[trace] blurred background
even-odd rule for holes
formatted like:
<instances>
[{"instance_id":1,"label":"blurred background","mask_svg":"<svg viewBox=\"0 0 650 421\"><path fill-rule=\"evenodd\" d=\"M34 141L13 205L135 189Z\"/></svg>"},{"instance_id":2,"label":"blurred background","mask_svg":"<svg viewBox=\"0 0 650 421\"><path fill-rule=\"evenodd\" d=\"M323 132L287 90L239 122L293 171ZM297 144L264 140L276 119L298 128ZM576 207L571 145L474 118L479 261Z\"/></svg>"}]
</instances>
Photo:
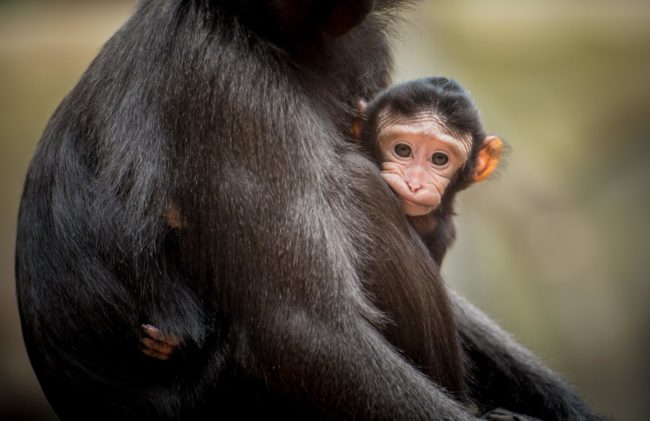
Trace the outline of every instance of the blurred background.
<instances>
[{"instance_id":1,"label":"blurred background","mask_svg":"<svg viewBox=\"0 0 650 421\"><path fill-rule=\"evenodd\" d=\"M573 384L596 409L616 420L648 420L650 380L650 282L650 3L646 0L424 0L409 13L409 21L394 44L396 55L395 81L434 75L453 76L470 91L481 109L486 129L504 138L511 145L509 164L498 178L474 187L462 194L459 209L459 239L443 267L445 278ZM25 171L36 143L53 110L73 86L101 46L131 13L135 1L0 0L0 420L54 419L30 367L21 338L13 275L15 224Z\"/></svg>"}]
</instances>

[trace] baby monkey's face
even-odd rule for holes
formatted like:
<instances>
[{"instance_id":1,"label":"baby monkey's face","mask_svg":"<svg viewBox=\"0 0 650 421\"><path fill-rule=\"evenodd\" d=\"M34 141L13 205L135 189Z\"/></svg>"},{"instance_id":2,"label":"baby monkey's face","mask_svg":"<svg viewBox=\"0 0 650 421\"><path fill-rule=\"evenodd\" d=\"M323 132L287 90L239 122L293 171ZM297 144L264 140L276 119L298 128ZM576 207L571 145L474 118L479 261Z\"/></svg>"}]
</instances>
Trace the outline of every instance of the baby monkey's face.
<instances>
[{"instance_id":1,"label":"baby monkey's face","mask_svg":"<svg viewBox=\"0 0 650 421\"><path fill-rule=\"evenodd\" d=\"M457 170L461 168L468 158L471 148L471 137L454 135L436 116L430 113L423 113L411 117L383 118L379 126L378 143L382 158L382 176L396 194L400 197L404 213L409 216L421 216L431 213L439 205L447 187Z\"/></svg>"}]
</instances>

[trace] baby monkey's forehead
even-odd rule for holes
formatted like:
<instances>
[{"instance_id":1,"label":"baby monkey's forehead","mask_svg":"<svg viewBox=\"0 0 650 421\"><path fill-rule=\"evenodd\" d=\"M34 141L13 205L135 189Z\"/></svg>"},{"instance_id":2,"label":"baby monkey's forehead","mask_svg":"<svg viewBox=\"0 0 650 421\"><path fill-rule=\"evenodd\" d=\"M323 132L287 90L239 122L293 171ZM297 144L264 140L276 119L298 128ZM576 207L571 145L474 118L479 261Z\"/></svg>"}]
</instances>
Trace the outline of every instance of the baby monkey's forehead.
<instances>
[{"instance_id":1,"label":"baby monkey's forehead","mask_svg":"<svg viewBox=\"0 0 650 421\"><path fill-rule=\"evenodd\" d=\"M380 114L378 128L378 141L393 139L402 136L415 135L413 136L432 138L449 144L456 149L465 158L469 156L472 145L472 138L470 133L464 133L452 130L446 125L444 119L432 112L421 112L410 116L396 115L388 111L384 111Z\"/></svg>"}]
</instances>

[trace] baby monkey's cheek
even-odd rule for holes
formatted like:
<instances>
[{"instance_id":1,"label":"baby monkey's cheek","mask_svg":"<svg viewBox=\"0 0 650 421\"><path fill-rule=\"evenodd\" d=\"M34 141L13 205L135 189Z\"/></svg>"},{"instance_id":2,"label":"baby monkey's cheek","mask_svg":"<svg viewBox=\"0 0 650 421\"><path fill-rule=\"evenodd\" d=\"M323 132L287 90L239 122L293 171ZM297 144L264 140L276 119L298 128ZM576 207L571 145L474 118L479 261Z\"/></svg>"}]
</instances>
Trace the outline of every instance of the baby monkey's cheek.
<instances>
[{"instance_id":1,"label":"baby monkey's cheek","mask_svg":"<svg viewBox=\"0 0 650 421\"><path fill-rule=\"evenodd\" d=\"M401 174L390 172L385 171L381 173L382 177L392 190L401 198L410 195L410 191Z\"/></svg>"}]
</instances>

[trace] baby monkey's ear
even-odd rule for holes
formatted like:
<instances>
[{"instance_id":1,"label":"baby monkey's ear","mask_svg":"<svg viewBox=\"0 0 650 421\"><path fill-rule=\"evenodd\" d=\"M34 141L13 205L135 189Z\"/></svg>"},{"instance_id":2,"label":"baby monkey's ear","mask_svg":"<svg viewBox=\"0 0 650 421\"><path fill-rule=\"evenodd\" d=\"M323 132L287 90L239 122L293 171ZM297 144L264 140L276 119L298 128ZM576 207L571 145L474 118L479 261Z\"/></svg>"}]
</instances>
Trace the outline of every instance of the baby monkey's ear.
<instances>
[{"instance_id":1,"label":"baby monkey's ear","mask_svg":"<svg viewBox=\"0 0 650 421\"><path fill-rule=\"evenodd\" d=\"M356 114L354 118L352 123L351 132L352 136L357 143L360 143L361 137L361 131L366 118L365 112L367 107L367 102L361 98L356 105Z\"/></svg>"},{"instance_id":2,"label":"baby monkey's ear","mask_svg":"<svg viewBox=\"0 0 650 421\"><path fill-rule=\"evenodd\" d=\"M488 178L493 174L494 170L498 167L504 147L503 141L498 136L487 136L484 140L478 155L474 172L474 182L481 182Z\"/></svg>"}]
</instances>

